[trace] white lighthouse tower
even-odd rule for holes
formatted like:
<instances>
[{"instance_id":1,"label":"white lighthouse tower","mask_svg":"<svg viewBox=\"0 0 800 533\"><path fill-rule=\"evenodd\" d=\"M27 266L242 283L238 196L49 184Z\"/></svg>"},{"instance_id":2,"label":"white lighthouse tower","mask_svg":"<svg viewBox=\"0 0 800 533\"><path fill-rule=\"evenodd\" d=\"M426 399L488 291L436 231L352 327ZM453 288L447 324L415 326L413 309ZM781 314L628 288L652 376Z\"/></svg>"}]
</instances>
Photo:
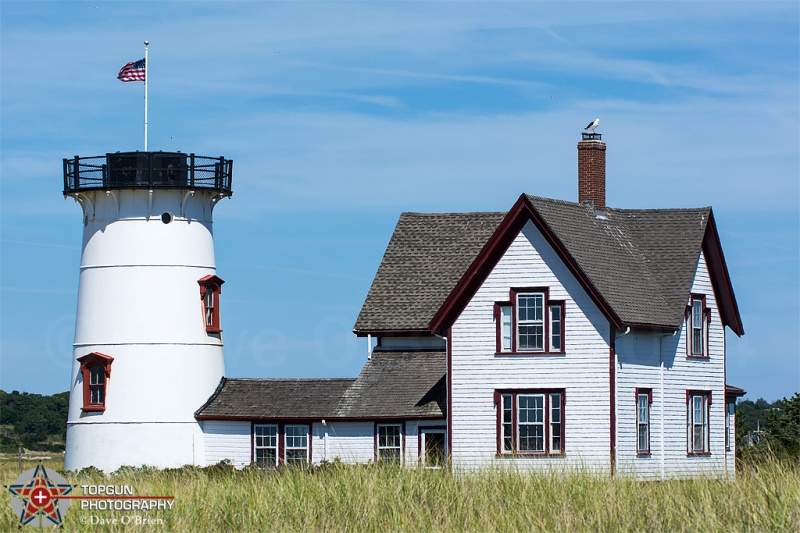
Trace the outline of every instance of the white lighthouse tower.
<instances>
[{"instance_id":1,"label":"white lighthouse tower","mask_svg":"<svg viewBox=\"0 0 800 533\"><path fill-rule=\"evenodd\" d=\"M203 443L201 428L192 414L211 396L225 372L219 308L223 280L216 273L211 213L219 200L231 195L232 160L181 153L131 152L64 160L64 195L73 197L82 207L84 226L65 460L65 469L72 470L93 466L109 473L123 465L169 467L202 463Z\"/></svg>"}]
</instances>

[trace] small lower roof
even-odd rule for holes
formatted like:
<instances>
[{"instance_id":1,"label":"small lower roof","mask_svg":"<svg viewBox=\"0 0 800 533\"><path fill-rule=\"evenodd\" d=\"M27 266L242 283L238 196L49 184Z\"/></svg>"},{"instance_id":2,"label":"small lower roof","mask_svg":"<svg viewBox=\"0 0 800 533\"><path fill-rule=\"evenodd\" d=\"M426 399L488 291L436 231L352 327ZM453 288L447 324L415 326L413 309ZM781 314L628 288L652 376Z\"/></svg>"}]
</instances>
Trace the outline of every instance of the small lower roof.
<instances>
[{"instance_id":1,"label":"small lower roof","mask_svg":"<svg viewBox=\"0 0 800 533\"><path fill-rule=\"evenodd\" d=\"M209 399L195 414L196 419L245 419L249 420L284 419L290 420L444 418L446 414L446 356L443 350L429 351L375 351L367 361L358 378L326 379L247 379L223 378L216 390Z\"/></svg>"}]
</instances>

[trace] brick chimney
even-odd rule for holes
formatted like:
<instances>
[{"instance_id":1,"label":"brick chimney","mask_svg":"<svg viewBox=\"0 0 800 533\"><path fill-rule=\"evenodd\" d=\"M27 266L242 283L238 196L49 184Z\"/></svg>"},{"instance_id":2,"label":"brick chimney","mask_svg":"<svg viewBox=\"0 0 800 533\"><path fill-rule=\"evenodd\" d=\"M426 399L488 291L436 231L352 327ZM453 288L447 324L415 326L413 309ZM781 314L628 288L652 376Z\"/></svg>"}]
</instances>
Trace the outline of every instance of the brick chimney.
<instances>
[{"instance_id":1,"label":"brick chimney","mask_svg":"<svg viewBox=\"0 0 800 533\"><path fill-rule=\"evenodd\" d=\"M606 145L601 139L601 134L593 132L583 132L581 141L577 144L578 154L578 203L592 202L594 209L603 211L606 207L605 176L605 159Z\"/></svg>"}]
</instances>

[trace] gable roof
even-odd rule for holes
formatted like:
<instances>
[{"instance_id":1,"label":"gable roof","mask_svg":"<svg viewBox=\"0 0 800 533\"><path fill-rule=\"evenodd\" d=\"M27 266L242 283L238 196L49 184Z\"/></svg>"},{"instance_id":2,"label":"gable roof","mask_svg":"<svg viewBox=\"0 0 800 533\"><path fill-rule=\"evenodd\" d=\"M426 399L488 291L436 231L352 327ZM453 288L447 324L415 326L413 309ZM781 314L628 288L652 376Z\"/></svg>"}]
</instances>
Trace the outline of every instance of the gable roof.
<instances>
[{"instance_id":1,"label":"gable roof","mask_svg":"<svg viewBox=\"0 0 800 533\"><path fill-rule=\"evenodd\" d=\"M335 419L444 418L446 411L445 351L387 352L375 351L356 379L237 379L223 378L216 390L205 404L195 414L196 419L241 419L245 420L270 419L312 420Z\"/></svg>"},{"instance_id":2,"label":"gable roof","mask_svg":"<svg viewBox=\"0 0 800 533\"><path fill-rule=\"evenodd\" d=\"M599 218L590 206L565 201L522 195L508 213L497 223L498 213L463 213L422 217L416 214L404 214L399 222L355 326L356 334L388 332L407 329L440 334L458 315L527 221L534 223L601 310L616 327L642 327L667 330L679 329L684 316L685 307L701 251L705 249L724 323L740 336L744 332L710 208L638 210L609 209ZM455 234L445 239L454 221L469 221L479 229L469 234L463 247ZM426 279L438 279L439 283L422 289ZM436 242L436 250L419 242ZM485 233L493 224L496 228L488 238Z\"/></svg>"},{"instance_id":3,"label":"gable roof","mask_svg":"<svg viewBox=\"0 0 800 533\"><path fill-rule=\"evenodd\" d=\"M390 241L354 327L355 332L409 331L427 332L430 321L504 218L506 213L463 213L441 214L402 213Z\"/></svg>"}]
</instances>

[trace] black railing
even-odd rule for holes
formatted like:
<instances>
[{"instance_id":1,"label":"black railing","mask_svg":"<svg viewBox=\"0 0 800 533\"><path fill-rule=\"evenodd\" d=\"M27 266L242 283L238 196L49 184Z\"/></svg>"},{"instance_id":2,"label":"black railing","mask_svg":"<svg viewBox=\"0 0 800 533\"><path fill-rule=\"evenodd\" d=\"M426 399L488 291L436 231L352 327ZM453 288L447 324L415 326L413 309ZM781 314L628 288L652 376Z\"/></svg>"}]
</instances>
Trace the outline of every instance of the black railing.
<instances>
[{"instance_id":1,"label":"black railing","mask_svg":"<svg viewBox=\"0 0 800 533\"><path fill-rule=\"evenodd\" d=\"M588 132L582 132L582 140L602 140L602 134L592 131Z\"/></svg>"},{"instance_id":2,"label":"black railing","mask_svg":"<svg viewBox=\"0 0 800 533\"><path fill-rule=\"evenodd\" d=\"M232 169L233 161L224 157L214 158L179 152L137 152L108 153L104 156L64 158L64 194L90 190L133 189L206 189L231 194Z\"/></svg>"}]
</instances>

